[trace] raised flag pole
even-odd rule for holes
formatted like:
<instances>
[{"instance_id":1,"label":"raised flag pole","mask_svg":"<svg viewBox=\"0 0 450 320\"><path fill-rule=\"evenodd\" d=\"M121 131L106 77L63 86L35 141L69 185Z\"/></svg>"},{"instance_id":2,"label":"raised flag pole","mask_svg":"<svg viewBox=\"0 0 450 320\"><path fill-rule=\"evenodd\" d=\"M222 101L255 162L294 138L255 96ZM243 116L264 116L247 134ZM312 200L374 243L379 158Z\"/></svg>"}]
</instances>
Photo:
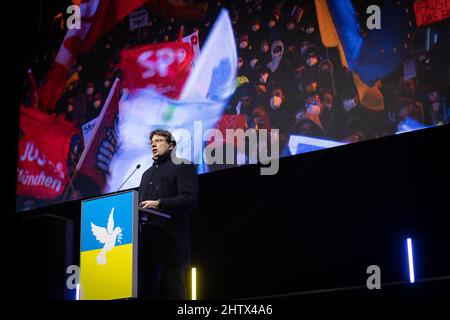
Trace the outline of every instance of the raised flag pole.
<instances>
[{"instance_id":1,"label":"raised flag pole","mask_svg":"<svg viewBox=\"0 0 450 320\"><path fill-rule=\"evenodd\" d=\"M77 171L75 170L71 177L70 175L68 181L69 184L67 188L66 186L63 196L63 200L64 199L66 198L70 188L72 191L76 191L75 190L73 183L73 179L75 179Z\"/></svg>"},{"instance_id":2,"label":"raised flag pole","mask_svg":"<svg viewBox=\"0 0 450 320\"><path fill-rule=\"evenodd\" d=\"M110 91L100 114L93 130L92 136L88 144L84 149L82 154L72 175L69 178L69 184L70 188L67 187L62 198L66 198L69 189L72 189L72 191L76 191L73 185L73 181L76 177L82 166L90 149L92 143L98 131L99 124L100 126L112 99L117 86L121 79L116 78Z\"/></svg>"},{"instance_id":3,"label":"raised flag pole","mask_svg":"<svg viewBox=\"0 0 450 320\"><path fill-rule=\"evenodd\" d=\"M180 43L183 42L184 28L183 24L182 26L180 26L178 38L178 40Z\"/></svg>"},{"instance_id":4,"label":"raised flag pole","mask_svg":"<svg viewBox=\"0 0 450 320\"><path fill-rule=\"evenodd\" d=\"M102 121L105 115L109 105L111 101L115 90L120 80L119 78L116 78L105 103L100 114L93 130L92 136L86 148L84 148L84 149L79 161L78 160L77 166L75 171L79 171L82 166L83 163L94 139L98 131L98 128Z\"/></svg>"}]
</instances>

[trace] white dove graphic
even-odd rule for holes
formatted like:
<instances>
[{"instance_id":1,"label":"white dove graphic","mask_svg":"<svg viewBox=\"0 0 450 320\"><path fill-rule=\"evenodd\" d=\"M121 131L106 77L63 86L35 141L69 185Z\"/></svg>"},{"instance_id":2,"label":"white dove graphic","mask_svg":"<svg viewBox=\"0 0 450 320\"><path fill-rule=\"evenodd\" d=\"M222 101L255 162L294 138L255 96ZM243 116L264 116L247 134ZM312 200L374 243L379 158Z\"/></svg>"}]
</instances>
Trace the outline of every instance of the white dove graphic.
<instances>
[{"instance_id":1,"label":"white dove graphic","mask_svg":"<svg viewBox=\"0 0 450 320\"><path fill-rule=\"evenodd\" d=\"M118 227L114 228L114 218L113 220L114 207L113 207L110 214L108 219L107 228L97 226L91 222L91 229L93 234L100 243L105 245L97 256L97 263L100 265L106 264L106 252L112 250L116 243L116 238L118 237L119 244L122 237L122 228Z\"/></svg>"}]
</instances>

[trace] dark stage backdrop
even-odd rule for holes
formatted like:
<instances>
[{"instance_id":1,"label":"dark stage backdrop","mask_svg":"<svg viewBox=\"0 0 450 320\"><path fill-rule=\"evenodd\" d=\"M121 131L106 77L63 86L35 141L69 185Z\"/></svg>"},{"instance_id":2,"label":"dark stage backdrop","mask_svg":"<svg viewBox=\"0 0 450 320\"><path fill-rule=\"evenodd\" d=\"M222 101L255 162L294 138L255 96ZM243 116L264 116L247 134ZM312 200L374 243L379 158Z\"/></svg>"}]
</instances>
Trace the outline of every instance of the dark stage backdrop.
<instances>
[{"instance_id":1,"label":"dark stage backdrop","mask_svg":"<svg viewBox=\"0 0 450 320\"><path fill-rule=\"evenodd\" d=\"M449 153L444 150L448 148L449 126L444 126L422 131L418 131L282 159L279 174L272 176L260 176L258 166L246 166L200 175L200 204L192 218L193 264L198 270L198 298L203 299L221 299L253 297L341 287L365 286L367 277L366 268L374 264L381 268L381 282L387 284L399 281L408 281L407 257L405 245L406 237L414 239L416 280L450 275L448 229L448 197L450 193ZM64 271L62 267L64 260L78 265L80 201L74 201L35 210L15 216L15 264L20 272L15 275L22 296L37 297L55 297L55 282L63 286ZM63 231L68 226L65 220L73 224L72 258L66 253ZM435 289L431 294L448 290L448 280L435 283ZM44 239L47 245L37 254L35 239ZM38 290L23 279L33 279L40 285ZM30 216L37 222L40 228L30 229ZM359 296L369 295L368 289L360 289ZM390 290L388 287L376 294L380 297ZM72 296L60 288L59 295ZM48 214L61 217L52 221Z\"/></svg>"},{"instance_id":2,"label":"dark stage backdrop","mask_svg":"<svg viewBox=\"0 0 450 320\"><path fill-rule=\"evenodd\" d=\"M246 166L200 175L200 205L192 217L192 265L198 268L199 286L198 293L199 299L230 298L241 298L339 287L364 286L367 278L366 267L373 264L380 266L382 283L408 280L404 242L408 235L414 240L417 279L446 276L450 274L450 242L448 238L448 197L450 193L449 155L448 151L449 129L447 125L280 159L280 172L274 176L260 176L258 166ZM69 263L78 264L80 200L70 201L21 213L16 212L16 191L19 111L16 107L21 104L25 73L34 56L33 48L39 48L36 10L20 10L24 27L20 37L14 32L8 32L10 46L8 64L16 67L9 78L15 93L5 94L6 106L14 112L10 122L16 126L5 135L9 148L9 171L4 178L9 188L9 233L7 250L11 253L8 264L13 296L35 298L74 297L73 293L64 290L66 276L64 267ZM435 282L440 292L448 291L448 282ZM416 41L419 52L424 46Z\"/></svg>"}]
</instances>

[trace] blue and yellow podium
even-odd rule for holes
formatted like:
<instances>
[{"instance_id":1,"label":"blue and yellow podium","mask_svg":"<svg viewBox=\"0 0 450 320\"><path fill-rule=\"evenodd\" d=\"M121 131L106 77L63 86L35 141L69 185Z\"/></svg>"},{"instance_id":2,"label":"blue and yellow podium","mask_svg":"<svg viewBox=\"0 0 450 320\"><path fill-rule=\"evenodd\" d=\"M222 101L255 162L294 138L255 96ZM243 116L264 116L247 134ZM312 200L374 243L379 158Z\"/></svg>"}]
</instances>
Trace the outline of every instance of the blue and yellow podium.
<instances>
[{"instance_id":1,"label":"blue and yellow podium","mask_svg":"<svg viewBox=\"0 0 450 320\"><path fill-rule=\"evenodd\" d=\"M80 260L80 300L103 300L133 298L137 298L138 274L138 229L139 225L138 206L138 194L135 190L82 201L81 208Z\"/></svg>"}]
</instances>

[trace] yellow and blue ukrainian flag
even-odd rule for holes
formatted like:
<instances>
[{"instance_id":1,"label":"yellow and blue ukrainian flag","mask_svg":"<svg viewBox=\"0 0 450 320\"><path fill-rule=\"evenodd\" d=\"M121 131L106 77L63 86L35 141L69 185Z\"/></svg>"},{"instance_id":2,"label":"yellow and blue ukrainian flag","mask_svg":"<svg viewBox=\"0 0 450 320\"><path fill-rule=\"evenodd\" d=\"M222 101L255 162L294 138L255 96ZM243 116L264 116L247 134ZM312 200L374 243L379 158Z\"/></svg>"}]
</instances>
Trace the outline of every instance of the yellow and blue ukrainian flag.
<instances>
[{"instance_id":1,"label":"yellow and blue ukrainian flag","mask_svg":"<svg viewBox=\"0 0 450 320\"><path fill-rule=\"evenodd\" d=\"M381 16L381 29L368 30L367 36L363 37L360 23L366 23L366 21L359 21L352 0L342 0L338 1L326 0L326 4L319 0L322 10L327 8L331 17L342 47L345 54L346 62L351 70L359 75L360 80L369 86L373 86L377 80L382 79L392 73L399 64L403 62L407 52L407 48L410 41L410 35L413 30L411 20L412 20L409 0L385 1L384 0L380 8Z\"/></svg>"},{"instance_id":2,"label":"yellow and blue ukrainian flag","mask_svg":"<svg viewBox=\"0 0 450 320\"><path fill-rule=\"evenodd\" d=\"M104 300L137 297L137 216L133 214L133 205L136 195L134 191L120 194L90 200L82 202L82 211L80 245L80 299L85 300ZM104 245L97 240L92 231L91 222L97 226L107 228L108 220L113 207L114 228L118 227L122 228L122 236L117 239L113 248L106 252L106 263L100 265L97 261L97 257Z\"/></svg>"}]
</instances>

